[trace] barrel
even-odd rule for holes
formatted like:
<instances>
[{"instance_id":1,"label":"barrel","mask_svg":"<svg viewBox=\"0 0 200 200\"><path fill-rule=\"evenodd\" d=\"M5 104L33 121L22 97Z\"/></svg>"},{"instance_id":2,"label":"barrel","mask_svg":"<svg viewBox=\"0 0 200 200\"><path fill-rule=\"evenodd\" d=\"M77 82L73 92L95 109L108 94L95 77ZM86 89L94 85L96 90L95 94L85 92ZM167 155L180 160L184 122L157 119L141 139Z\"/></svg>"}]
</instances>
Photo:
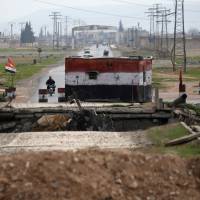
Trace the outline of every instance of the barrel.
<instances>
[{"instance_id":1,"label":"barrel","mask_svg":"<svg viewBox=\"0 0 200 200\"><path fill-rule=\"evenodd\" d=\"M48 102L48 93L47 89L39 89L38 93L39 95L39 102L42 103Z\"/></svg>"},{"instance_id":2,"label":"barrel","mask_svg":"<svg viewBox=\"0 0 200 200\"><path fill-rule=\"evenodd\" d=\"M58 102L65 102L66 101L65 92L65 88L58 88Z\"/></svg>"}]
</instances>

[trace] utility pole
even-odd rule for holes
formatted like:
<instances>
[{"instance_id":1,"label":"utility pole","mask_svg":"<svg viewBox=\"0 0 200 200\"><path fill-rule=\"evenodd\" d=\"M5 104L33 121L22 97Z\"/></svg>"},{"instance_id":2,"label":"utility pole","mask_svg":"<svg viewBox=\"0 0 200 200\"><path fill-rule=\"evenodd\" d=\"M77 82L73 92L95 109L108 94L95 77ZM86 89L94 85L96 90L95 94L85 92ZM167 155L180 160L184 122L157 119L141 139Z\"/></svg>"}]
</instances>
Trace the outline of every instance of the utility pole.
<instances>
[{"instance_id":1,"label":"utility pole","mask_svg":"<svg viewBox=\"0 0 200 200\"><path fill-rule=\"evenodd\" d=\"M47 33L47 26L45 24L44 28L44 32L45 38L46 41Z\"/></svg>"},{"instance_id":2,"label":"utility pole","mask_svg":"<svg viewBox=\"0 0 200 200\"><path fill-rule=\"evenodd\" d=\"M134 32L134 27L132 27L131 32L131 36L132 46L132 50L134 47L134 43L135 39Z\"/></svg>"},{"instance_id":3,"label":"utility pole","mask_svg":"<svg viewBox=\"0 0 200 200\"><path fill-rule=\"evenodd\" d=\"M160 8L161 4L155 4L155 10L156 24L156 35L155 33L156 37L155 39L156 45L156 49L158 53L160 49L160 35L159 22L160 12Z\"/></svg>"},{"instance_id":4,"label":"utility pole","mask_svg":"<svg viewBox=\"0 0 200 200\"><path fill-rule=\"evenodd\" d=\"M163 8L165 9L161 10L160 21L157 22L161 23L161 32L160 45L160 49L162 53L168 53L169 48L168 33L168 25L171 21L168 20L168 16L172 14L170 9Z\"/></svg>"},{"instance_id":5,"label":"utility pole","mask_svg":"<svg viewBox=\"0 0 200 200\"><path fill-rule=\"evenodd\" d=\"M52 18L53 22L53 49L54 49L56 45L58 49L59 45L59 31L60 33L58 21L62 15L61 16L60 12L52 12L52 14L48 16L50 16Z\"/></svg>"},{"instance_id":6,"label":"utility pole","mask_svg":"<svg viewBox=\"0 0 200 200\"><path fill-rule=\"evenodd\" d=\"M67 48L68 42L68 16L66 16L65 19L65 45Z\"/></svg>"},{"instance_id":7,"label":"utility pole","mask_svg":"<svg viewBox=\"0 0 200 200\"><path fill-rule=\"evenodd\" d=\"M62 46L63 42L63 26L62 22L63 21L59 22L59 38L60 46Z\"/></svg>"},{"instance_id":8,"label":"utility pole","mask_svg":"<svg viewBox=\"0 0 200 200\"><path fill-rule=\"evenodd\" d=\"M139 46L138 42L139 44L138 39L138 27L135 27L134 35L135 41L135 46L137 50Z\"/></svg>"},{"instance_id":9,"label":"utility pole","mask_svg":"<svg viewBox=\"0 0 200 200\"><path fill-rule=\"evenodd\" d=\"M57 34L56 43L56 47L59 48L60 46L61 41L62 43L62 22L57 22Z\"/></svg>"},{"instance_id":10,"label":"utility pole","mask_svg":"<svg viewBox=\"0 0 200 200\"><path fill-rule=\"evenodd\" d=\"M12 47L13 43L12 45L13 38L14 40L13 33L13 29L14 23L12 22L8 23L10 24L10 47Z\"/></svg>"},{"instance_id":11,"label":"utility pole","mask_svg":"<svg viewBox=\"0 0 200 200\"><path fill-rule=\"evenodd\" d=\"M166 52L167 53L169 48L168 35L168 23L170 23L169 19L168 21L168 16L171 15L170 10L164 7L160 4L154 4L153 7L149 8L147 13L150 18L150 39L149 37L151 48L153 42L153 47L156 52L157 50L157 52L159 56L161 52L164 53Z\"/></svg>"},{"instance_id":12,"label":"utility pole","mask_svg":"<svg viewBox=\"0 0 200 200\"><path fill-rule=\"evenodd\" d=\"M186 45L185 28L184 9L184 0L175 0L175 17L174 36L174 44L172 56L173 71L175 71L177 67L182 67L184 70L185 73L187 70L186 61L187 63L186 56ZM178 64L179 63L181 64Z\"/></svg>"},{"instance_id":13,"label":"utility pole","mask_svg":"<svg viewBox=\"0 0 200 200\"><path fill-rule=\"evenodd\" d=\"M166 33L165 37L166 43L166 50L169 51L169 41L168 28L168 24L172 22L169 20L168 21L168 16L172 15L174 13L171 13L171 10L165 10L164 15L165 30L165 35Z\"/></svg>"},{"instance_id":14,"label":"utility pole","mask_svg":"<svg viewBox=\"0 0 200 200\"><path fill-rule=\"evenodd\" d=\"M13 28L14 24L12 22L10 25L10 32L11 42L13 39Z\"/></svg>"},{"instance_id":15,"label":"utility pole","mask_svg":"<svg viewBox=\"0 0 200 200\"><path fill-rule=\"evenodd\" d=\"M150 46L153 42L153 48L155 48L155 25L154 14L154 10L153 12L151 8L150 7L149 12L150 16L149 14L150 20L150 39L149 37L150 41Z\"/></svg>"},{"instance_id":16,"label":"utility pole","mask_svg":"<svg viewBox=\"0 0 200 200\"><path fill-rule=\"evenodd\" d=\"M150 18L150 42L154 42L153 43L154 50L159 51L160 47L160 33L159 22L161 10L164 8L161 8L161 4L154 4L153 7L149 8L147 13Z\"/></svg>"}]
</instances>

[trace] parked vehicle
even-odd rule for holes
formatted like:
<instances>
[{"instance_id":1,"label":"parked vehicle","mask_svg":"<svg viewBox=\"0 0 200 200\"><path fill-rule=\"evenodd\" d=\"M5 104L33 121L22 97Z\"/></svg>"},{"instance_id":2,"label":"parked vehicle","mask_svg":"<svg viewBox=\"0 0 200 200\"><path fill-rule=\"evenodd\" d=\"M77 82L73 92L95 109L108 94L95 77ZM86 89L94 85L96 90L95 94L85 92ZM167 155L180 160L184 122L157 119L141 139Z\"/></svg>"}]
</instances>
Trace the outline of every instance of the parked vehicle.
<instances>
[{"instance_id":1,"label":"parked vehicle","mask_svg":"<svg viewBox=\"0 0 200 200\"><path fill-rule=\"evenodd\" d=\"M90 58L94 56L92 55L91 54L90 49L84 49L84 53L83 57L86 58Z\"/></svg>"},{"instance_id":2,"label":"parked vehicle","mask_svg":"<svg viewBox=\"0 0 200 200\"><path fill-rule=\"evenodd\" d=\"M109 56L109 51L108 50L104 50L103 55L104 56Z\"/></svg>"}]
</instances>

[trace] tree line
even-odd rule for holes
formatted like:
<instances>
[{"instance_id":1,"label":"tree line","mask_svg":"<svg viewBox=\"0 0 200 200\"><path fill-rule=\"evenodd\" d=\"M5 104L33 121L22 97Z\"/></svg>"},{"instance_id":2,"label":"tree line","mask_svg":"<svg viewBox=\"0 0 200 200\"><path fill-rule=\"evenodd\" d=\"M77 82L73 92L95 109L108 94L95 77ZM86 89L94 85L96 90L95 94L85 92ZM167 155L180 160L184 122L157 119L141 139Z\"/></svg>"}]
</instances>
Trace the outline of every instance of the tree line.
<instances>
[{"instance_id":1,"label":"tree line","mask_svg":"<svg viewBox=\"0 0 200 200\"><path fill-rule=\"evenodd\" d=\"M31 23L30 22L26 22L25 28L23 30L22 28L20 40L22 44L25 43L33 43L35 42L35 38L34 33L32 29Z\"/></svg>"}]
</instances>

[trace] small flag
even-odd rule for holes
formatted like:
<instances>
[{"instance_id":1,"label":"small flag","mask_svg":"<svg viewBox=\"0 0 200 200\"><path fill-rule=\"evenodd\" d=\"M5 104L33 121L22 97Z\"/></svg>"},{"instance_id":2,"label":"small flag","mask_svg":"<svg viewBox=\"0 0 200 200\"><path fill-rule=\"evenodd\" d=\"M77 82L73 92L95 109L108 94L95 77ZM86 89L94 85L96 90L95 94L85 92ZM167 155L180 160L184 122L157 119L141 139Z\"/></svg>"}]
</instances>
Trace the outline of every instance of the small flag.
<instances>
[{"instance_id":1,"label":"small flag","mask_svg":"<svg viewBox=\"0 0 200 200\"><path fill-rule=\"evenodd\" d=\"M5 65L5 70L8 72L12 73L16 73L16 66L12 58L10 57L9 56L7 63Z\"/></svg>"}]
</instances>

